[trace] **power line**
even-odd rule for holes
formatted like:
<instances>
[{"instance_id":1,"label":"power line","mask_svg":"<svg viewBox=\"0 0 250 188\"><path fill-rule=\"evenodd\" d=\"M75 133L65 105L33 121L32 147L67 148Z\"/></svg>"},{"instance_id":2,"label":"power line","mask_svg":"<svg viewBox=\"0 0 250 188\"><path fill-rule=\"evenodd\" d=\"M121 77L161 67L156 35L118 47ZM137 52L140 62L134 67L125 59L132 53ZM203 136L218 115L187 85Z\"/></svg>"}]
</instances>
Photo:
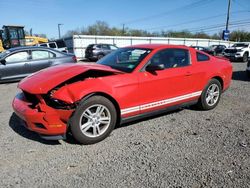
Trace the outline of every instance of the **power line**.
<instances>
[{"instance_id":1,"label":"power line","mask_svg":"<svg viewBox=\"0 0 250 188\"><path fill-rule=\"evenodd\" d=\"M124 22L122 24L128 25L134 23L146 21L160 17L162 17L174 12L176 12L178 10L195 8L199 6L204 5L211 2L211 0L200 0L183 6L181 7L176 8L168 11L153 15L142 18L137 19Z\"/></svg>"},{"instance_id":2,"label":"power line","mask_svg":"<svg viewBox=\"0 0 250 188\"><path fill-rule=\"evenodd\" d=\"M250 11L249 9L246 9L246 5L244 5L239 2L235 0L232 1L242 8L248 11ZM249 5L249 2L245 3Z\"/></svg>"},{"instance_id":3,"label":"power line","mask_svg":"<svg viewBox=\"0 0 250 188\"><path fill-rule=\"evenodd\" d=\"M214 31L223 30L224 26L225 25L221 25L221 26L215 28L207 29L206 28L206 32L210 32ZM250 23L246 24L246 23L242 24L239 24L230 26L230 28L236 28L242 26L249 26L250 24ZM199 30L196 32L201 32L204 30Z\"/></svg>"},{"instance_id":4,"label":"power line","mask_svg":"<svg viewBox=\"0 0 250 188\"><path fill-rule=\"evenodd\" d=\"M192 28L188 30L191 32L196 32L206 30L206 31L210 29L215 29L223 27L224 25L222 22L221 24L217 24L208 26L204 26L196 28ZM237 26L244 24L248 24L250 23L249 19L243 19L245 20L240 20L234 21L228 24L231 26L229 27L234 26L236 25Z\"/></svg>"},{"instance_id":5,"label":"power line","mask_svg":"<svg viewBox=\"0 0 250 188\"><path fill-rule=\"evenodd\" d=\"M213 16L203 18L199 19L191 20L192 21L183 22L176 24L161 26L149 28L145 29L147 30L152 30L170 27L178 26L187 24L199 22L212 19L224 16L227 14L225 12L224 14L220 14ZM231 14L235 14L250 12L250 11L247 11L244 10L240 11L236 11L231 13Z\"/></svg>"}]
</instances>

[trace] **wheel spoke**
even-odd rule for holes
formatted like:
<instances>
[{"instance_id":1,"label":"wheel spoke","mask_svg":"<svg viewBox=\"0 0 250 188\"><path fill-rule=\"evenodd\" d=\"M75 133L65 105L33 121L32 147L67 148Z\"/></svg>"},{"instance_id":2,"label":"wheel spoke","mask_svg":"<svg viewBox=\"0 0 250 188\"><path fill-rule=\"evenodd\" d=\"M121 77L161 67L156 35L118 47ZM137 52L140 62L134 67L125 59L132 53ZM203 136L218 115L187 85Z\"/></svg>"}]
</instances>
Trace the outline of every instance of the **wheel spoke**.
<instances>
[{"instance_id":1,"label":"wheel spoke","mask_svg":"<svg viewBox=\"0 0 250 188\"><path fill-rule=\"evenodd\" d=\"M206 99L206 101L209 105L209 103L211 99L211 97L209 95Z\"/></svg>"},{"instance_id":2,"label":"wheel spoke","mask_svg":"<svg viewBox=\"0 0 250 188\"><path fill-rule=\"evenodd\" d=\"M213 93L213 96L217 97L218 95L219 97L219 91L217 91Z\"/></svg>"},{"instance_id":3,"label":"wheel spoke","mask_svg":"<svg viewBox=\"0 0 250 188\"><path fill-rule=\"evenodd\" d=\"M211 98L211 103L213 106L214 102L214 98Z\"/></svg>"},{"instance_id":4,"label":"wheel spoke","mask_svg":"<svg viewBox=\"0 0 250 188\"><path fill-rule=\"evenodd\" d=\"M110 118L108 117L101 117L100 119L100 123L103 124L108 124L110 120Z\"/></svg>"},{"instance_id":5,"label":"wheel spoke","mask_svg":"<svg viewBox=\"0 0 250 188\"><path fill-rule=\"evenodd\" d=\"M215 91L217 87L216 85L212 85L211 90L211 92L215 92Z\"/></svg>"},{"instance_id":6,"label":"wheel spoke","mask_svg":"<svg viewBox=\"0 0 250 188\"><path fill-rule=\"evenodd\" d=\"M96 126L97 134L99 135L101 132L99 125Z\"/></svg>"},{"instance_id":7,"label":"wheel spoke","mask_svg":"<svg viewBox=\"0 0 250 188\"><path fill-rule=\"evenodd\" d=\"M92 123L90 122L88 122L82 125L81 124L81 129L84 133L85 132L91 128L92 127Z\"/></svg>"},{"instance_id":8,"label":"wheel spoke","mask_svg":"<svg viewBox=\"0 0 250 188\"><path fill-rule=\"evenodd\" d=\"M96 136L97 135L96 128L94 125L93 130L93 135Z\"/></svg>"},{"instance_id":9,"label":"wheel spoke","mask_svg":"<svg viewBox=\"0 0 250 188\"><path fill-rule=\"evenodd\" d=\"M96 114L102 115L101 114L103 113L104 109L104 107L102 106L98 106L96 110Z\"/></svg>"},{"instance_id":10,"label":"wheel spoke","mask_svg":"<svg viewBox=\"0 0 250 188\"><path fill-rule=\"evenodd\" d=\"M84 117L88 119L91 119L92 113L88 108L83 114Z\"/></svg>"}]
</instances>

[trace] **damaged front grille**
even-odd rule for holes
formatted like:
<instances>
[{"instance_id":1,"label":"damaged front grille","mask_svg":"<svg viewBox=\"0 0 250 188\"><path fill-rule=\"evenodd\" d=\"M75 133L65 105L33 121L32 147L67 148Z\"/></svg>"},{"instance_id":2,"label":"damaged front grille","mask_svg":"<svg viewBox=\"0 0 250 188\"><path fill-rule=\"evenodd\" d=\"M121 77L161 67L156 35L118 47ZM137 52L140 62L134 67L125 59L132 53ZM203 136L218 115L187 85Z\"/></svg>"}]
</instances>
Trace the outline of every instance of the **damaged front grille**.
<instances>
[{"instance_id":1,"label":"damaged front grille","mask_svg":"<svg viewBox=\"0 0 250 188\"><path fill-rule=\"evenodd\" d=\"M225 49L224 52L227 53L236 53L237 51L237 49Z\"/></svg>"},{"instance_id":2,"label":"damaged front grille","mask_svg":"<svg viewBox=\"0 0 250 188\"><path fill-rule=\"evenodd\" d=\"M25 91L23 91L23 93L27 101L31 103L30 107L32 108L36 108L35 107L39 102L39 100L35 94L32 94Z\"/></svg>"}]
</instances>

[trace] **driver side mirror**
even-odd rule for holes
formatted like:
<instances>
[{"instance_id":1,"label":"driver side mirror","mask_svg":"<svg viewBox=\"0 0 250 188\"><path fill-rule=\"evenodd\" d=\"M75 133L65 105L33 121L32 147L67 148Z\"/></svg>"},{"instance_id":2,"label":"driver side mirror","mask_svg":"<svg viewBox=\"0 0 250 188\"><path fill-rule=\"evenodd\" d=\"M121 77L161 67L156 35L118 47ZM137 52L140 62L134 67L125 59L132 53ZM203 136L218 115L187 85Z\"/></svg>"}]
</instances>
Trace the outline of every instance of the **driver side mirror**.
<instances>
[{"instance_id":1,"label":"driver side mirror","mask_svg":"<svg viewBox=\"0 0 250 188\"><path fill-rule=\"evenodd\" d=\"M1 64L6 65L6 61L7 60L4 59L0 60Z\"/></svg>"},{"instance_id":2,"label":"driver side mirror","mask_svg":"<svg viewBox=\"0 0 250 188\"><path fill-rule=\"evenodd\" d=\"M159 70L164 70L165 68L166 67L162 64L158 64L154 65L155 64L150 64L146 67L146 71L151 72L153 72Z\"/></svg>"}]
</instances>

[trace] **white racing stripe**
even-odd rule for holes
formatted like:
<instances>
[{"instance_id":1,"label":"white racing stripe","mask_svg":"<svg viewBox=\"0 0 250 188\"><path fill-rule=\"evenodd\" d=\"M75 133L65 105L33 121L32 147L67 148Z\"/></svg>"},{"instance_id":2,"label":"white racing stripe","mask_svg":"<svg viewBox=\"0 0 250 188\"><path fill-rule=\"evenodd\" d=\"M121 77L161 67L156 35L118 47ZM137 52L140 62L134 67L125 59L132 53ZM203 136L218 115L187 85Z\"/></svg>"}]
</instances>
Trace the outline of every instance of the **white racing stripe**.
<instances>
[{"instance_id":1,"label":"white racing stripe","mask_svg":"<svg viewBox=\"0 0 250 188\"><path fill-rule=\"evenodd\" d=\"M161 100L162 101L157 101L155 102L142 105L128 108L124 109L121 110L121 115L127 114L129 113L136 112L142 110L144 110L156 107L161 106L168 104L173 103L187 99L199 96L201 95L202 91L197 91L199 92L196 92L173 98Z\"/></svg>"}]
</instances>

